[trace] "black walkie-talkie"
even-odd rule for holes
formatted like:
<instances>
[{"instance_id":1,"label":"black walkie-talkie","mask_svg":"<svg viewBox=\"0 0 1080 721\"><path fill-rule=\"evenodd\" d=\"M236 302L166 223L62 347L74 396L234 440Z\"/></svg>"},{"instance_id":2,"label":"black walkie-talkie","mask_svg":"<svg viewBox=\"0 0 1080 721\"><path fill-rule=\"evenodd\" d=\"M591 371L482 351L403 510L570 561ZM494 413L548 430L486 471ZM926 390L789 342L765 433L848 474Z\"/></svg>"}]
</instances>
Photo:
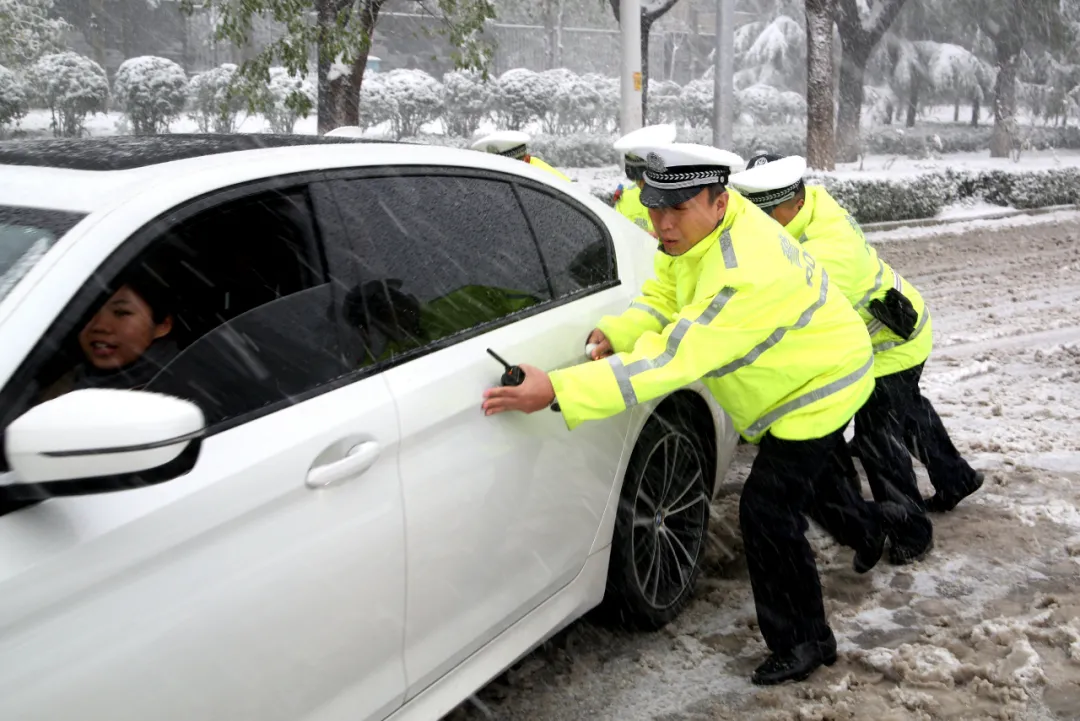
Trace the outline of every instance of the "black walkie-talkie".
<instances>
[{"instance_id":1,"label":"black walkie-talkie","mask_svg":"<svg viewBox=\"0 0 1080 721\"><path fill-rule=\"evenodd\" d=\"M501 378L501 386L517 386L522 384L525 378L524 372L519 366L511 365L489 348L487 352L505 368L504 372Z\"/></svg>"}]
</instances>

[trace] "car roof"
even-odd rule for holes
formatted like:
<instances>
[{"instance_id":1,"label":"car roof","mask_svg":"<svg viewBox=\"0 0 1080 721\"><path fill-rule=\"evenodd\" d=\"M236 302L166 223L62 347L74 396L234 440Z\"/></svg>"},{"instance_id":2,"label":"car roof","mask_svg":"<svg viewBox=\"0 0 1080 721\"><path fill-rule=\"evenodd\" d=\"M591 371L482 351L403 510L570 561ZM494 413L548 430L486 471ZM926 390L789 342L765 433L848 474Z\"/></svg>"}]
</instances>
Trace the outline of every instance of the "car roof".
<instances>
[{"instance_id":1,"label":"car roof","mask_svg":"<svg viewBox=\"0 0 1080 721\"><path fill-rule=\"evenodd\" d=\"M95 138L60 138L8 141L0 142L0 165L28 166L93 171L127 170L195 157L248 150L306 145L390 142L335 136L252 134L166 134L150 136L119 136Z\"/></svg>"},{"instance_id":2,"label":"car roof","mask_svg":"<svg viewBox=\"0 0 1080 721\"><path fill-rule=\"evenodd\" d=\"M170 135L0 142L0 205L16 206L92 214L149 190L187 180L186 186L205 184L205 192L268 177L339 168L391 166L439 166L480 169L532 178L563 189L564 182L528 164L489 153L440 145L307 135Z\"/></svg>"}]
</instances>

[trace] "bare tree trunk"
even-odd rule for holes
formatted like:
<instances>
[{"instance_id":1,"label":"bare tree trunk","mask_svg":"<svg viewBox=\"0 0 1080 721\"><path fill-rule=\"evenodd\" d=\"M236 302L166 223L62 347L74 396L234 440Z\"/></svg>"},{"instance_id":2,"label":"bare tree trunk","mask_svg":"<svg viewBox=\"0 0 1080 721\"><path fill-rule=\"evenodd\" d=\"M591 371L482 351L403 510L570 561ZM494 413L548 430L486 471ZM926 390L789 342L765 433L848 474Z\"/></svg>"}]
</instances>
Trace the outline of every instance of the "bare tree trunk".
<instances>
[{"instance_id":1,"label":"bare tree trunk","mask_svg":"<svg viewBox=\"0 0 1080 721\"><path fill-rule=\"evenodd\" d=\"M822 170L832 170L835 166L833 72L832 44L833 36L833 0L805 0L807 35L807 158L810 168Z\"/></svg>"},{"instance_id":2,"label":"bare tree trunk","mask_svg":"<svg viewBox=\"0 0 1080 721\"><path fill-rule=\"evenodd\" d=\"M641 75L642 79L641 102L641 113L643 127L649 124L648 107L649 57L649 44L652 21L647 21L643 16L641 24L640 44L641 58Z\"/></svg>"},{"instance_id":3,"label":"bare tree trunk","mask_svg":"<svg viewBox=\"0 0 1080 721\"><path fill-rule=\"evenodd\" d=\"M908 100L907 107L906 127L910 128L914 126L916 122L919 99L922 83L922 77L917 71L912 79Z\"/></svg>"},{"instance_id":4,"label":"bare tree trunk","mask_svg":"<svg viewBox=\"0 0 1080 721\"><path fill-rule=\"evenodd\" d=\"M839 105L836 129L836 144L838 159L842 162L856 161L861 143L861 111L864 100L864 69L868 61L871 49L861 45L855 45L855 39L841 32L843 53L840 70Z\"/></svg>"},{"instance_id":5,"label":"bare tree trunk","mask_svg":"<svg viewBox=\"0 0 1080 721\"><path fill-rule=\"evenodd\" d=\"M994 109L994 126L991 138L991 157L998 158L1008 157L1013 145L1012 129L1015 123L1016 101L1016 80L1021 44L1018 38L1006 29L1005 33L995 38L998 72L995 86Z\"/></svg>"},{"instance_id":6,"label":"bare tree trunk","mask_svg":"<svg viewBox=\"0 0 1080 721\"><path fill-rule=\"evenodd\" d=\"M557 0L557 10L555 28L554 59L554 67L561 67L563 63L562 58L563 29L565 10L565 0Z\"/></svg>"},{"instance_id":7,"label":"bare tree trunk","mask_svg":"<svg viewBox=\"0 0 1080 721\"><path fill-rule=\"evenodd\" d=\"M979 124L980 116L980 101L977 95L973 98L972 105L971 126L976 128Z\"/></svg>"},{"instance_id":8,"label":"bare tree trunk","mask_svg":"<svg viewBox=\"0 0 1080 721\"><path fill-rule=\"evenodd\" d=\"M953 122L958 124L960 116L960 97L958 93L955 99L954 110L954 118Z\"/></svg>"},{"instance_id":9,"label":"bare tree trunk","mask_svg":"<svg viewBox=\"0 0 1080 721\"><path fill-rule=\"evenodd\" d=\"M346 125L345 107L351 86L350 79L339 73L331 73L336 58L330 56L321 47L319 51L317 72L318 78L317 131L320 135L342 125ZM320 28L329 28L334 21L337 9L337 0L316 0L316 20Z\"/></svg>"},{"instance_id":10,"label":"bare tree trunk","mask_svg":"<svg viewBox=\"0 0 1080 721\"><path fill-rule=\"evenodd\" d=\"M132 0L121 0L121 36L122 52L125 60L134 56L135 52L135 42L136 24L132 4Z\"/></svg>"},{"instance_id":11,"label":"bare tree trunk","mask_svg":"<svg viewBox=\"0 0 1080 721\"><path fill-rule=\"evenodd\" d=\"M106 49L104 28L102 24L105 20L104 0L91 0L91 11L89 25L88 39L92 47L95 61L105 70L106 64Z\"/></svg>"},{"instance_id":12,"label":"bare tree trunk","mask_svg":"<svg viewBox=\"0 0 1080 721\"><path fill-rule=\"evenodd\" d=\"M906 0L876 0L882 6L870 28L864 26L856 0L837 0L835 16L841 38L842 58L840 72L840 94L839 111L836 128L836 143L840 162L851 162L857 159L861 135L861 113L864 96L864 72L874 48L902 8Z\"/></svg>"},{"instance_id":13,"label":"bare tree trunk","mask_svg":"<svg viewBox=\"0 0 1080 721\"><path fill-rule=\"evenodd\" d=\"M555 6L554 0L543 0L542 18L544 26L544 69L552 69L556 67L555 60L556 53Z\"/></svg>"}]
</instances>

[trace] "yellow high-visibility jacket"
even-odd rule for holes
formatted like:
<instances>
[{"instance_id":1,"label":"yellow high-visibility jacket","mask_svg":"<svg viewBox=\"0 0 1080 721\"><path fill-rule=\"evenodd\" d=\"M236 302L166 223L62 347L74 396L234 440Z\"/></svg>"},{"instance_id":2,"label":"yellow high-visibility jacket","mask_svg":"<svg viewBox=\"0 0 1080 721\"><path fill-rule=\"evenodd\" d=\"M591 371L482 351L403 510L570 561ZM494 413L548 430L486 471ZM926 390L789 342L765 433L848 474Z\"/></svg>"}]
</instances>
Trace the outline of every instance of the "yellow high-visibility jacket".
<instances>
[{"instance_id":1,"label":"yellow high-visibility jacket","mask_svg":"<svg viewBox=\"0 0 1080 721\"><path fill-rule=\"evenodd\" d=\"M831 278L863 318L870 333L875 354L875 377L881 377L912 368L926 361L932 349L932 328L929 312L920 293L877 255L876 251L867 241L857 222L822 186L807 186L805 205L786 228L818 262L824 265ZM890 288L895 288L908 298L919 316L914 333L907 342L870 314L867 308L871 301L883 298Z\"/></svg>"},{"instance_id":2,"label":"yellow high-visibility jacket","mask_svg":"<svg viewBox=\"0 0 1080 721\"><path fill-rule=\"evenodd\" d=\"M641 187L632 182L626 185L622 185L616 190L614 207L620 213L647 232L653 232L653 228L648 211L640 202Z\"/></svg>"},{"instance_id":3,"label":"yellow high-visibility jacket","mask_svg":"<svg viewBox=\"0 0 1080 721\"><path fill-rule=\"evenodd\" d=\"M563 416L571 429L586 420L605 418L701 379L747 440L757 441L768 431L781 439L800 440L822 437L844 426L873 392L873 353L863 322L817 262L775 221L732 190L725 217L715 230L684 255L673 257L658 251L654 265L656 277L645 282L642 293L622 315L604 317L598 325L612 343L615 356L550 373Z\"/></svg>"},{"instance_id":4,"label":"yellow high-visibility jacket","mask_svg":"<svg viewBox=\"0 0 1080 721\"><path fill-rule=\"evenodd\" d=\"M570 178L539 158L533 155L527 156L527 161L530 165L549 172L567 182L572 182Z\"/></svg>"}]
</instances>

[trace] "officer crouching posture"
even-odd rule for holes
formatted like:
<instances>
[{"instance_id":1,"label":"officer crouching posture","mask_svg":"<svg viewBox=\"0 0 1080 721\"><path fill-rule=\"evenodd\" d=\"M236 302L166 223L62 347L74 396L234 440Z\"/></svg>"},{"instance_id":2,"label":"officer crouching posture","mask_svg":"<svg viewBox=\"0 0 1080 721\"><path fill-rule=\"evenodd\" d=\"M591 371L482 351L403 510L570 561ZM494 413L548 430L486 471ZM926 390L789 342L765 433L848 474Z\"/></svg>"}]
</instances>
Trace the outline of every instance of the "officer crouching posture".
<instances>
[{"instance_id":1,"label":"officer crouching posture","mask_svg":"<svg viewBox=\"0 0 1080 721\"><path fill-rule=\"evenodd\" d=\"M873 353L863 322L809 254L755 206L725 188L731 166L743 164L736 155L704 145L674 144L634 149L635 154L647 159L641 202L647 207L662 244L654 263L656 277L645 282L642 294L622 315L604 317L590 336L596 361L549 373L527 365L522 385L488 389L483 406L487 415L514 410L530 413L546 409L557 399L568 427L609 416L702 379L746 439L761 444L740 500L740 521L760 629L771 653L753 673L752 682L763 685L806 679L818 666L836 661L836 642L825 617L821 587L803 513L814 512L834 535L846 531L846 544L857 548L856 570L869 570L881 556L890 522L885 506L863 501L842 478L835 464L846 426L873 391Z\"/></svg>"},{"instance_id":2,"label":"officer crouching posture","mask_svg":"<svg viewBox=\"0 0 1080 721\"><path fill-rule=\"evenodd\" d=\"M634 154L633 148L641 146L665 145L675 141L677 133L676 127L671 123L644 127L629 133L618 139L613 146L618 151L623 153L624 171L630 183L620 184L614 195L614 206L616 210L647 232L656 237L647 209L640 203L640 196L644 183L645 160Z\"/></svg>"},{"instance_id":3,"label":"officer crouching posture","mask_svg":"<svg viewBox=\"0 0 1080 721\"><path fill-rule=\"evenodd\" d=\"M983 477L960 456L930 401L919 391L919 381L933 344L930 314L919 291L879 258L853 217L833 199L822 186L804 186L805 160L798 156L761 155L751 159L745 171L731 177L731 184L774 218L821 263L866 323L874 347L876 386L870 400L856 416L854 448L863 462L875 499L906 502L912 513L952 510L961 500L982 486ZM926 537L891 538L890 561L904 564L923 555L932 546L928 520ZM905 444L925 465L936 493L924 501L918 491L915 474Z\"/></svg>"},{"instance_id":4,"label":"officer crouching posture","mask_svg":"<svg viewBox=\"0 0 1080 721\"><path fill-rule=\"evenodd\" d=\"M516 131L498 131L479 139L471 145L471 149L521 160L533 166L546 171L567 182L573 182L570 178L539 158L528 153L528 144L531 138L527 133Z\"/></svg>"}]
</instances>

